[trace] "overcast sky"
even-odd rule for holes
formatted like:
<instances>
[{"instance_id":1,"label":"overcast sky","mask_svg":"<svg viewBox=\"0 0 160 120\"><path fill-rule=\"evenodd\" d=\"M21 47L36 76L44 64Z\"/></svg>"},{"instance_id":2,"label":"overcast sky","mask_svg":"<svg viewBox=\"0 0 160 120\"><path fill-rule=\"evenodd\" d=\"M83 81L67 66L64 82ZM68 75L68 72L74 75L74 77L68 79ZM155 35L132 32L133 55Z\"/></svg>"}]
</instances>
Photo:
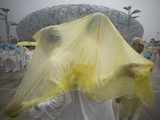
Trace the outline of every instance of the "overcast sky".
<instances>
[{"instance_id":1,"label":"overcast sky","mask_svg":"<svg viewBox=\"0 0 160 120\"><path fill-rule=\"evenodd\" d=\"M160 0L0 0L0 7L6 7L11 9L11 12L9 16L9 19L13 21L18 22L28 14L34 11L38 10L42 8L49 7L59 4L73 4L84 3L100 5L106 6L112 8L123 11L123 6L131 5L133 8L137 8L143 11L142 12L140 15L141 17L137 19L143 24L145 31L144 39L148 39L155 36L157 32L160 32L160 23L159 25L160 17ZM4 25L2 21L0 21L0 35L4 35Z\"/></svg>"}]
</instances>

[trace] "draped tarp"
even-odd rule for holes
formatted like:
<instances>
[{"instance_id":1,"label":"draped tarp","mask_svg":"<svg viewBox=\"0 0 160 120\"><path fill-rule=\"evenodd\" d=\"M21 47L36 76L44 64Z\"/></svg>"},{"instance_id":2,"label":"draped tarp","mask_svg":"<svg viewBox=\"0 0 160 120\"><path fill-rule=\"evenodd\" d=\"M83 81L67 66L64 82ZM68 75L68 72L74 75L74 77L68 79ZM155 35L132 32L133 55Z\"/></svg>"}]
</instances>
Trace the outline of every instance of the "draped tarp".
<instances>
[{"instance_id":1,"label":"draped tarp","mask_svg":"<svg viewBox=\"0 0 160 120\"><path fill-rule=\"evenodd\" d=\"M122 96L137 97L145 104L151 104L153 96L151 88L149 79L153 64L134 51L127 43L112 23L109 18L104 15L99 13L95 13L77 20L59 25L51 26L45 28L36 33L33 38L37 40L37 46L33 56L33 58L27 72L18 89L15 96L9 105L8 104L7 112L13 115L22 110L36 105L40 103L54 98L60 95L68 93L72 91L77 90L90 100L97 102L101 102L117 98Z\"/></svg>"}]
</instances>

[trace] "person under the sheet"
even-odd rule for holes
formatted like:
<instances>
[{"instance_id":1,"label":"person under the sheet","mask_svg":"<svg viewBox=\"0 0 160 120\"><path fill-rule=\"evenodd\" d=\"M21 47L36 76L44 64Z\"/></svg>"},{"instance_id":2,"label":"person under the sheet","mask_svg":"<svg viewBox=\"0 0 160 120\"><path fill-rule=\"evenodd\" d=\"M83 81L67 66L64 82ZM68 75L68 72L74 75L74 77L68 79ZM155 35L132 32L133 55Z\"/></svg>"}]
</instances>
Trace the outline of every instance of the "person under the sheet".
<instances>
[{"instance_id":1,"label":"person under the sheet","mask_svg":"<svg viewBox=\"0 0 160 120\"><path fill-rule=\"evenodd\" d=\"M152 105L153 99L153 94L149 79L153 67L153 63L139 55L134 49L130 47L108 17L101 13L94 13L76 20L58 25L46 27L36 33L33 37L38 43L30 65L14 97L6 108L6 112L12 117L29 108L33 108L36 106L40 106L51 119L66 120L115 120L112 105L112 100L122 97L135 98L135 97L140 100L142 104L148 105ZM42 117L41 115L38 120Z\"/></svg>"}]
</instances>

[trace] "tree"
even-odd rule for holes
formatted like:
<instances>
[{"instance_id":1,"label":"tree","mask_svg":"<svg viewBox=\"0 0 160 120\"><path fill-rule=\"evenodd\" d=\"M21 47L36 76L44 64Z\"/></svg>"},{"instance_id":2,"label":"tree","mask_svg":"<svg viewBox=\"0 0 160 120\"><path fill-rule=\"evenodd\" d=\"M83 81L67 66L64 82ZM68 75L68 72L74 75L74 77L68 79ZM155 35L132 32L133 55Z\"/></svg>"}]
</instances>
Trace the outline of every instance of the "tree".
<instances>
[{"instance_id":1,"label":"tree","mask_svg":"<svg viewBox=\"0 0 160 120\"><path fill-rule=\"evenodd\" d=\"M137 14L141 12L142 11L138 9L132 10L132 6L126 6L122 8L125 9L127 12L128 17L127 18L127 22L128 30L129 30L131 22L131 19L135 19L139 17L141 17L136 15Z\"/></svg>"}]
</instances>

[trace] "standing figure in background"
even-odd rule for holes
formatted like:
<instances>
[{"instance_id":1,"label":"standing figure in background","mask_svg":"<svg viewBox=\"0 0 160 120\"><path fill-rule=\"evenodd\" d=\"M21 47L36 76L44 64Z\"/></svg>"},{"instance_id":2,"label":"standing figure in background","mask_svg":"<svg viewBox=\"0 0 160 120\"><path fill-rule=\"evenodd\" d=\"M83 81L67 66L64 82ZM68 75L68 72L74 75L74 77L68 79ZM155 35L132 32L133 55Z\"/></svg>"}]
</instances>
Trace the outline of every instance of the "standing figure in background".
<instances>
[{"instance_id":1,"label":"standing figure in background","mask_svg":"<svg viewBox=\"0 0 160 120\"><path fill-rule=\"evenodd\" d=\"M135 50L136 51L140 54L143 52L144 48L144 42L143 38L135 37L133 40L132 44L131 45Z\"/></svg>"}]
</instances>

